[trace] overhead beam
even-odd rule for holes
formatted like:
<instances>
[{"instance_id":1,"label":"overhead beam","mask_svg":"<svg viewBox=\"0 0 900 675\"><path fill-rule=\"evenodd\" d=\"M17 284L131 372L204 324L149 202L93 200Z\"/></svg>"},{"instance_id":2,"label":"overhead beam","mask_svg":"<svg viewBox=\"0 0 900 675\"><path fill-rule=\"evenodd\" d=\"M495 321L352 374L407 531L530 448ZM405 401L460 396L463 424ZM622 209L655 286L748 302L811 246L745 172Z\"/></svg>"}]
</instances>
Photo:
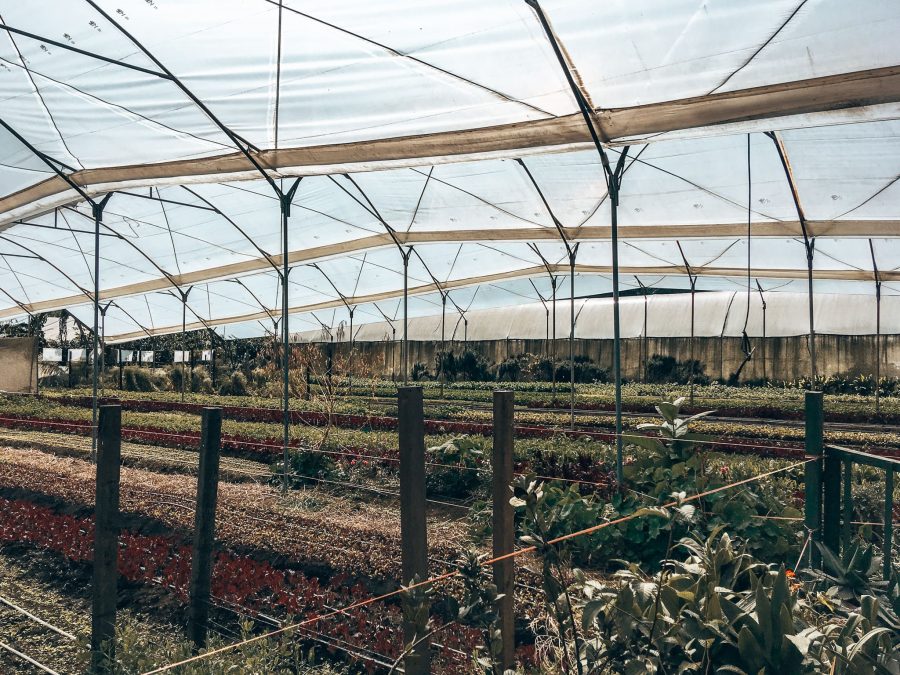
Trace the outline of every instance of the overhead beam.
<instances>
[{"instance_id":1,"label":"overhead beam","mask_svg":"<svg viewBox=\"0 0 900 675\"><path fill-rule=\"evenodd\" d=\"M758 120L900 102L900 65L643 105L629 108L603 109L595 111L611 144L626 143L656 134ZM544 152L583 149L593 145L579 113L556 117L482 128L347 143L268 150L253 154L260 165L282 175L325 175L483 159L517 157ZM68 176L73 183L93 194L126 187L193 182L212 182L258 178L258 171L244 153L236 152L218 156L158 163L78 170ZM0 226L14 219L49 210L73 200L73 190L61 177L54 177L0 199Z\"/></svg>"},{"instance_id":2,"label":"overhead beam","mask_svg":"<svg viewBox=\"0 0 900 675\"><path fill-rule=\"evenodd\" d=\"M281 264L281 255L275 255L268 258L256 258L181 274L176 274L106 289L100 292L101 301L219 280L229 279L265 271ZM451 243L560 241L558 230L547 228L511 228L505 229L426 231L393 233L400 245ZM735 224L618 226L620 240L718 239L746 236L746 224ZM900 237L900 220L807 221L807 227L818 236L835 238ZM386 233L334 244L293 251L289 255L289 265L299 265L395 245L393 238ZM790 238L803 236L799 221L754 222L754 237ZM610 238L610 229L607 225L563 229L570 241L604 241ZM82 295L73 295L27 304L28 311L36 313L60 310L82 302ZM2 310L0 317L11 316L8 310ZM642 267L640 273L646 273Z\"/></svg>"},{"instance_id":3,"label":"overhead beam","mask_svg":"<svg viewBox=\"0 0 900 675\"><path fill-rule=\"evenodd\" d=\"M415 296L467 287L546 275L548 271L544 264L510 271L443 282L439 284L428 283L409 288L408 295ZM341 307L347 303L356 306L402 297L404 291L400 288L377 293L326 300L316 303L288 308L290 314L302 314ZM267 317L266 311L260 311L188 324L186 330L198 330L215 326L253 321ZM685 276L685 267L679 265L675 266L619 267L621 275ZM852 281L871 281L874 275L868 270L838 269L817 271L817 277L821 279ZM801 269L753 268L753 275L759 278L780 279L806 279L806 271ZM691 269L692 273L701 277L741 277L746 275L746 268L730 267L701 267ZM574 273L585 275L609 275L612 271L611 266L576 264ZM108 337L107 342L123 342L144 337L143 330ZM158 327L149 332L156 335L180 332L183 328L180 323L176 326ZM881 280L900 281L900 271L880 271ZM550 264L551 273L569 274L570 268L567 264ZM1 319L7 312L0 312Z\"/></svg>"},{"instance_id":4,"label":"overhead beam","mask_svg":"<svg viewBox=\"0 0 900 675\"><path fill-rule=\"evenodd\" d=\"M756 87L628 108L597 110L601 124L612 140L734 123L893 103L900 101L900 65Z\"/></svg>"}]
</instances>

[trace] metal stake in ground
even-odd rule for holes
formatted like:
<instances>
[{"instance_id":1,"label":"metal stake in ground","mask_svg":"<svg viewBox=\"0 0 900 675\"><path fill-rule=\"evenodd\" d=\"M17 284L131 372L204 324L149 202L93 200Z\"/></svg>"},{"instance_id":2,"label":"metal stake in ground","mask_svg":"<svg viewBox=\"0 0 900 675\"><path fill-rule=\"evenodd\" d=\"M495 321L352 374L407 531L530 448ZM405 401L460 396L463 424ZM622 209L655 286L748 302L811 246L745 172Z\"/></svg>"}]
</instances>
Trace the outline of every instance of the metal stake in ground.
<instances>
[{"instance_id":1,"label":"metal stake in ground","mask_svg":"<svg viewBox=\"0 0 900 675\"><path fill-rule=\"evenodd\" d=\"M401 555L402 583L408 584L414 579L423 580L428 578L428 568L426 518L425 463L423 396L422 387L399 387L398 392L398 413L400 498L401 516ZM419 642L404 659L405 672L409 675L420 675L430 672L429 655L429 640L422 640L423 635L417 635L416 627L404 620L404 643Z\"/></svg>"},{"instance_id":2,"label":"metal stake in ground","mask_svg":"<svg viewBox=\"0 0 900 675\"><path fill-rule=\"evenodd\" d=\"M100 407L99 414L96 476L94 557L93 564L91 655L91 673L111 673L115 657L115 631L118 571L119 491L121 436L121 405L105 405Z\"/></svg>"},{"instance_id":3,"label":"metal stake in ground","mask_svg":"<svg viewBox=\"0 0 900 675\"><path fill-rule=\"evenodd\" d=\"M515 540L514 514L510 501L511 494L510 487L513 479L514 413L514 395L512 391L495 391L493 397L493 441L492 464L493 502L493 557L498 558L513 552ZM498 603L502 641L501 665L503 669L514 669L515 631L514 596L515 564L514 559L510 557L493 564L494 581L498 592L504 596Z\"/></svg>"},{"instance_id":4,"label":"metal stake in ground","mask_svg":"<svg viewBox=\"0 0 900 675\"><path fill-rule=\"evenodd\" d=\"M221 438L222 408L204 408L202 412L202 423L194 538L192 551L190 585L189 636L197 649L205 648L207 641L207 630L211 588L212 564L212 552L214 539Z\"/></svg>"}]
</instances>

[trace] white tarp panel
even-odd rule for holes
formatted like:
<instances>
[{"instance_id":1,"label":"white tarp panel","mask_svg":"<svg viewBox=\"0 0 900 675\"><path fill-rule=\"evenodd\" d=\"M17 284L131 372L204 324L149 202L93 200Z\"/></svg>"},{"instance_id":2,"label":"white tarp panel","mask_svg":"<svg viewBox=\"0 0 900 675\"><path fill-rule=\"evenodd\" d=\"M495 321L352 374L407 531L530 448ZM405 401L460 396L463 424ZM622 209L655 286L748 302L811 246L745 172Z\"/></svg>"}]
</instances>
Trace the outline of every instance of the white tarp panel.
<instances>
[{"instance_id":1,"label":"white tarp panel","mask_svg":"<svg viewBox=\"0 0 900 675\"><path fill-rule=\"evenodd\" d=\"M578 107L534 10L520 0L431 0L421 3L295 0L139 2L36 0L2 6L0 38L0 320L66 309L90 327L96 254L107 342L223 325L228 336L271 333L280 314L281 210L275 191L240 148L284 191L298 174L304 176L292 201L288 240L290 329L294 332L346 323L350 306L359 307L358 325L382 320L404 288L400 247L409 250L410 315L438 316L443 292L450 292L456 332L465 310L538 302L537 330L545 326L551 275L562 298L572 290L566 245L576 245L575 295L610 292L611 206L600 156L589 140ZM628 147L618 209L620 284L684 288L693 274L703 290L733 291L727 320L721 302L705 295L697 310L707 331L733 330L748 275L773 295L805 290L806 238L813 240L817 316L822 294L874 294L876 265L887 296L900 284L900 55L900 16L893 0L790 2L651 0L643 3L546 0L541 4L597 117L598 132L619 145L605 149L613 166ZM104 212L96 251L92 204L56 174L57 170L96 198L116 189ZM851 311L834 330L855 332ZM592 311L579 318L586 331L591 329Z\"/></svg>"},{"instance_id":2,"label":"white tarp panel","mask_svg":"<svg viewBox=\"0 0 900 675\"><path fill-rule=\"evenodd\" d=\"M544 307L539 302L495 309L471 310L468 314L468 340L541 339L546 338L546 316ZM875 334L875 297L821 294L815 300L816 333L854 335ZM745 292L720 292L697 293L696 298L695 335L699 337L740 337L743 332L747 305ZM648 296L647 337L682 337L690 335L690 294ZM806 296L801 293L766 293L766 334L769 338L808 334ZM612 339L612 299L576 300L576 337L580 339ZM644 333L644 298L627 297L620 300L622 338L641 337ZM411 318L409 326L409 340L440 340L440 315ZM900 333L900 296L885 296L882 300L882 330L883 334ZM360 326L355 338L359 342L391 340L395 338L389 324L381 320ZM758 293L754 292L750 297L750 313L746 331L750 337L762 337L762 309ZM557 303L557 337L561 339L569 336L569 302ZM446 338L461 342L464 333L455 316L448 315ZM299 341L322 341L322 330L309 330L293 335Z\"/></svg>"}]
</instances>

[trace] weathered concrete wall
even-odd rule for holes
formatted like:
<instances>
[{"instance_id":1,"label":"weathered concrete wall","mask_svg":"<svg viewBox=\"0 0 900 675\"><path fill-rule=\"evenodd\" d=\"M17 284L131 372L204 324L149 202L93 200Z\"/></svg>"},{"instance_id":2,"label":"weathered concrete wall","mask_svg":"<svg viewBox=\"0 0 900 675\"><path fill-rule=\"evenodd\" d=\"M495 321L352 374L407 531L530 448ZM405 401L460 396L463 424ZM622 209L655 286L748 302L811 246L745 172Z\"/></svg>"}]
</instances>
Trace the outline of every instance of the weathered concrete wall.
<instances>
[{"instance_id":1,"label":"weathered concrete wall","mask_svg":"<svg viewBox=\"0 0 900 675\"><path fill-rule=\"evenodd\" d=\"M14 392L35 392L37 383L37 363L38 347L37 338L27 337L20 338L0 338L0 390Z\"/></svg>"},{"instance_id":2,"label":"weathered concrete wall","mask_svg":"<svg viewBox=\"0 0 900 675\"><path fill-rule=\"evenodd\" d=\"M768 377L775 380L793 380L810 375L810 361L806 336L752 339L753 356L741 373L742 380ZM821 375L844 374L875 374L876 340L875 336L816 335L818 370ZM689 359L691 352L691 340L687 338L648 338L645 345L640 338L622 340L622 365L624 378L634 380L640 377L645 355L670 355L679 360ZM704 364L706 374L713 378L727 379L744 361L740 338L698 338L694 342L694 357ZM523 353L544 354L547 347L546 340L511 340L468 341L469 348L480 353L491 363L497 363L511 356ZM357 343L356 347L361 359L369 362L375 372L388 376L393 372L399 374L401 365L400 343L378 342ZM612 370L613 344L611 340L575 340L575 354L587 356L597 364ZM881 338L881 376L886 377L900 377L900 335L888 335ZM432 370L439 344L432 342L410 342L410 366L420 361ZM556 342L558 359L567 359L569 351L568 340L561 339ZM461 351L463 343L455 342L453 348ZM339 350L346 350L346 343L336 345Z\"/></svg>"}]
</instances>

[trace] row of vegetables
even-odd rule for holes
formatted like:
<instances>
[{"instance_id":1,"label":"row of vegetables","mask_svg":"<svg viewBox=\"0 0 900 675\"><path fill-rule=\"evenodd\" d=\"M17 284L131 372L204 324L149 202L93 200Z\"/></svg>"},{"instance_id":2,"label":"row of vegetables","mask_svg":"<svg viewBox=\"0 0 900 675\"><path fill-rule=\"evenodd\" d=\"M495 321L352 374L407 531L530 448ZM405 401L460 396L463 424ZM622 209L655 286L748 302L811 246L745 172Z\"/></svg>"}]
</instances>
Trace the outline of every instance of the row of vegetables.
<instances>
[{"instance_id":1,"label":"row of vegetables","mask_svg":"<svg viewBox=\"0 0 900 675\"><path fill-rule=\"evenodd\" d=\"M695 425L696 430L715 438L710 450L787 457L797 456L803 447L805 433L803 427L772 424L750 424L732 421L704 420ZM610 415L576 415L576 431L569 430L570 415L552 412L517 411L516 416L516 434L519 439L545 439L562 436L572 439L587 439L608 443L613 441L614 417ZM259 455L266 452L251 448L251 443L281 443L281 411L270 408L223 406L223 412L234 443L242 443L246 452ZM129 428L152 432L167 427L189 436L199 426L190 416L168 417L164 425L152 414L181 413L198 413L204 406L199 403L182 403L129 398L103 400L121 404L128 414L126 423ZM383 415L349 413L329 414L320 410L292 410L292 436L308 445L318 442L304 431L305 427L332 427L351 432L391 432L397 429L397 418ZM471 435L488 436L492 435L491 412L448 407L442 409L429 409L425 432L434 435ZM92 403L89 397L69 397L58 399L59 405L49 400L5 401L5 418L25 416L40 419L88 420L87 409ZM826 429L825 442L864 448L876 454L900 456L896 434L882 430ZM395 447L395 439L354 435L354 440L341 445L369 448L385 445ZM625 420L625 431L634 431L640 424L654 421L652 417L630 417Z\"/></svg>"},{"instance_id":2,"label":"row of vegetables","mask_svg":"<svg viewBox=\"0 0 900 675\"><path fill-rule=\"evenodd\" d=\"M325 582L291 567L276 567L268 561L226 550L218 550L214 559L212 593L216 605L238 609L251 615L313 616L329 608L347 606L374 593L364 582L344 575L337 575ZM70 515L24 499L0 498L0 545L23 544L59 555L73 563L86 563L92 560L94 533L93 518ZM118 570L123 579L134 584L157 584L167 589L183 602L187 602L190 576L191 549L180 536L169 534L149 535L123 530L119 538ZM400 607L395 604L359 607L315 623L314 630L389 659L399 656L403 645ZM442 643L449 648L438 656L438 666L452 673L451 664L459 664L460 653L469 654L480 635L459 625L442 631Z\"/></svg>"},{"instance_id":3,"label":"row of vegetables","mask_svg":"<svg viewBox=\"0 0 900 675\"><path fill-rule=\"evenodd\" d=\"M714 384L695 387L694 405L685 405L686 414L715 408L721 415L766 419L799 420L804 416L804 389L787 387L736 387ZM535 408L569 408L569 384L560 382L555 393L551 392L549 383L489 383L463 382L448 384L442 390L435 382L416 383L423 387L426 402L456 404L490 403L494 389L507 388L515 391L517 404ZM828 420L835 422L867 422L900 423L900 397L881 398L880 410L876 413L873 397L851 394L828 394L827 398ZM344 385L334 388L333 412L363 413L372 407L374 397L396 397L396 383L387 381L365 384L355 381L352 393ZM670 400L688 394L689 388L683 385L633 383L623 386L623 409L627 412L647 412L658 400ZM216 396L187 393L187 403L198 408L204 405L221 405L244 408L260 408L281 411L282 399L260 396ZM614 389L610 384L577 385L576 408L584 410L612 411L614 406ZM130 392L107 392L136 400L182 404L182 398L179 392ZM289 401L292 410L324 410L322 402L296 396ZM70 390L45 390L45 394L52 397L90 397L90 389Z\"/></svg>"}]
</instances>

